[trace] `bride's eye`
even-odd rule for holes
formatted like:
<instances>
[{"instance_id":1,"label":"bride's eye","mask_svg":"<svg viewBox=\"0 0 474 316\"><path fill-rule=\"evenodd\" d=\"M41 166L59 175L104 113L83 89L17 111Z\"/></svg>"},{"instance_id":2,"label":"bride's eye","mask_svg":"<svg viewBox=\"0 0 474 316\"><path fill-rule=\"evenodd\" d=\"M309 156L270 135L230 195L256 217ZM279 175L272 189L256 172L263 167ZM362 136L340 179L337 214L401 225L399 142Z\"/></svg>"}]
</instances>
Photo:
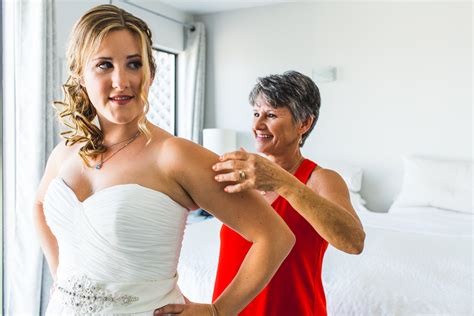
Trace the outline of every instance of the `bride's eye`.
<instances>
[{"instance_id":1,"label":"bride's eye","mask_svg":"<svg viewBox=\"0 0 474 316\"><path fill-rule=\"evenodd\" d=\"M102 70L106 70L111 68L113 67L112 63L108 62L101 62L97 64L96 67Z\"/></svg>"},{"instance_id":2,"label":"bride's eye","mask_svg":"<svg viewBox=\"0 0 474 316\"><path fill-rule=\"evenodd\" d=\"M141 68L142 66L142 62L140 61L133 61L129 63L129 67L134 70L137 70Z\"/></svg>"}]
</instances>

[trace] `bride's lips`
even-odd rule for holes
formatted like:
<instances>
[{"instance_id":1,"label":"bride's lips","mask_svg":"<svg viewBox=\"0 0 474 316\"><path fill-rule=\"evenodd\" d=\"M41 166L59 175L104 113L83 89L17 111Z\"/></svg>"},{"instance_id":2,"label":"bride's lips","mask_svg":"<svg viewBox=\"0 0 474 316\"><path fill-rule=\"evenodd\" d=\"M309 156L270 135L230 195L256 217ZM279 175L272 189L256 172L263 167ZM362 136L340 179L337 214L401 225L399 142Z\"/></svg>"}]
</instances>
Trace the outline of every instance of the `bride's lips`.
<instances>
[{"instance_id":1,"label":"bride's lips","mask_svg":"<svg viewBox=\"0 0 474 316\"><path fill-rule=\"evenodd\" d=\"M109 96L109 100L115 104L124 105L131 101L134 97L129 95L118 95L110 97Z\"/></svg>"}]
</instances>

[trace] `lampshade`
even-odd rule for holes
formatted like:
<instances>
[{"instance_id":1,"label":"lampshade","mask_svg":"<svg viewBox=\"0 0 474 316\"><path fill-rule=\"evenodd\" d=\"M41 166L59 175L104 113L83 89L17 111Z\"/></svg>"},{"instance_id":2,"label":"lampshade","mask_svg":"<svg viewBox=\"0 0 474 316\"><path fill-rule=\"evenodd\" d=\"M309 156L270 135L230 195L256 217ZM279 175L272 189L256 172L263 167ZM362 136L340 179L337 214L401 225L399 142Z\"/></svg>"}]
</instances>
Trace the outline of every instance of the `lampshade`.
<instances>
[{"instance_id":1,"label":"lampshade","mask_svg":"<svg viewBox=\"0 0 474 316\"><path fill-rule=\"evenodd\" d=\"M227 129L213 128L203 129L203 146L219 155L236 150L236 132L233 130Z\"/></svg>"}]
</instances>

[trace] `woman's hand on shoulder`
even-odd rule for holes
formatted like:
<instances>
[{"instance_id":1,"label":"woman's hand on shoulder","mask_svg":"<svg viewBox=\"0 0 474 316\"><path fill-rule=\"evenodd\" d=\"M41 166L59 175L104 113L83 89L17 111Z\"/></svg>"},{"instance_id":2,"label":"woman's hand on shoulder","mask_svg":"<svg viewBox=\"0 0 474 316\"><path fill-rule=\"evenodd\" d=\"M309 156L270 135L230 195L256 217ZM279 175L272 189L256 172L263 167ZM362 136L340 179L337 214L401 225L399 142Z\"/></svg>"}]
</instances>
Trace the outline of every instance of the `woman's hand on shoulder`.
<instances>
[{"instance_id":1,"label":"woman's hand on shoulder","mask_svg":"<svg viewBox=\"0 0 474 316\"><path fill-rule=\"evenodd\" d=\"M215 173L212 166L219 162L218 155L194 143L184 139L175 137L166 141L162 149L163 163L162 167L166 169L169 176L173 177L194 202L196 206L206 210L232 229L240 234L251 243L263 238L276 244L281 248L278 252L285 252L285 257L294 243L294 236L281 217L277 215L268 203L255 190L247 190L233 194L228 194L224 189L226 185L215 180Z\"/></svg>"},{"instance_id":2,"label":"woman's hand on shoulder","mask_svg":"<svg viewBox=\"0 0 474 316\"><path fill-rule=\"evenodd\" d=\"M214 153L188 140L177 137L173 137L166 140L161 148L161 153L158 158L162 170L166 170L167 174L177 182L193 201L196 206L207 210L223 222L234 228L232 222L241 216L236 216L235 212L244 215L248 210L245 205L244 201L249 202L249 198L254 199L255 197L253 192L243 192L238 195L230 195L225 192L225 184L220 183L215 181L212 166L218 162L218 156ZM267 214L272 209L263 202L263 204L253 202L252 209L259 208L265 209ZM253 215L250 215L249 222Z\"/></svg>"},{"instance_id":3,"label":"woman's hand on shoulder","mask_svg":"<svg viewBox=\"0 0 474 316\"><path fill-rule=\"evenodd\" d=\"M276 164L264 157L257 154L249 153L242 149L242 150L226 153L219 157L219 162L213 165L213 170L219 173L215 177L215 181L228 184L225 188L226 192L232 193L255 189L262 191L277 191L282 184L286 171Z\"/></svg>"}]
</instances>

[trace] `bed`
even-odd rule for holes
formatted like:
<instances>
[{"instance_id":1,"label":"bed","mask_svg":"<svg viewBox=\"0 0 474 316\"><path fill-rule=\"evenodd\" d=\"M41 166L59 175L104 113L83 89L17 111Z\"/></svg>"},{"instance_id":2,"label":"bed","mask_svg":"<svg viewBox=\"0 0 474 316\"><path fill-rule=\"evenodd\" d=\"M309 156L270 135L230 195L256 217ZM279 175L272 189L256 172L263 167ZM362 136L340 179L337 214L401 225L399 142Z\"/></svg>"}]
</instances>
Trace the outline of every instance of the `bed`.
<instances>
[{"instance_id":1,"label":"bed","mask_svg":"<svg viewBox=\"0 0 474 316\"><path fill-rule=\"evenodd\" d=\"M366 233L365 251L359 256L348 256L331 247L328 248L323 264L323 280L327 298L328 313L334 315L472 315L472 283L473 279L472 268L472 214L458 214L440 209L419 207L413 208L391 209L388 214L359 213Z\"/></svg>"},{"instance_id":2,"label":"bed","mask_svg":"<svg viewBox=\"0 0 474 316\"><path fill-rule=\"evenodd\" d=\"M328 315L474 315L473 300L473 212L462 212L425 205L412 206L403 202L407 199L401 194L388 213L375 213L366 209L363 200L359 194L351 191L352 202L364 226L366 234L365 249L361 255L354 256L343 253L330 246L325 255L322 275L327 301ZM213 218L189 225L185 232L182 251L178 267L179 285L182 291L190 300L198 302L210 302L218 259L220 222Z\"/></svg>"}]
</instances>

